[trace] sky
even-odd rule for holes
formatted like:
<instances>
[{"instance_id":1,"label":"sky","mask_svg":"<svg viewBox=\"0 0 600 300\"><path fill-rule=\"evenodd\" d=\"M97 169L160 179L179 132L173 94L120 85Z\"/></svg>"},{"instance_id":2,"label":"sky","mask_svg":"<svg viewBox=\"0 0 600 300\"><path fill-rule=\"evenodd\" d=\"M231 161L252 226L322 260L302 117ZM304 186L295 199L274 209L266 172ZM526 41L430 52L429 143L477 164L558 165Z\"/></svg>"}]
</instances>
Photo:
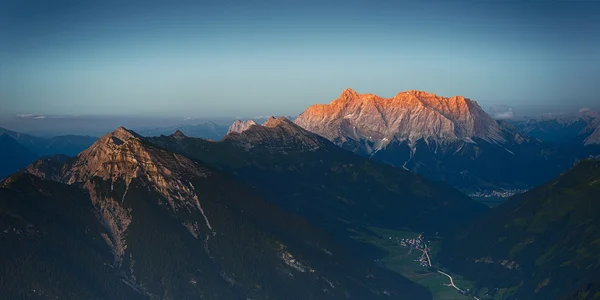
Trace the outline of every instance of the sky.
<instances>
[{"instance_id":1,"label":"sky","mask_svg":"<svg viewBox=\"0 0 600 300\"><path fill-rule=\"evenodd\" d=\"M141 118L160 117L164 118L251 117L266 115L296 115L312 104L329 102L338 97L342 90L349 87L359 92L391 97L401 91L415 89L446 96L461 95L477 101L483 108L506 107L524 111L574 109L600 106L600 1L468 0L377 0L279 1L257 0L174 1L0 0L0 118L30 118L52 116L133 116Z\"/></svg>"}]
</instances>

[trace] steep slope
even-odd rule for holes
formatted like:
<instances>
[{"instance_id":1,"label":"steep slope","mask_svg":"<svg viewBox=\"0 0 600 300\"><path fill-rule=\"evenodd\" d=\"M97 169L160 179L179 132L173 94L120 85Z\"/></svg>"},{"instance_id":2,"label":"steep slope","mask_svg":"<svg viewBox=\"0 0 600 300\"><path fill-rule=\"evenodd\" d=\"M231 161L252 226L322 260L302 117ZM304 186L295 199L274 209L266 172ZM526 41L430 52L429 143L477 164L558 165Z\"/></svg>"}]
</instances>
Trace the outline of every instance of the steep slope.
<instances>
[{"instance_id":1,"label":"steep slope","mask_svg":"<svg viewBox=\"0 0 600 300\"><path fill-rule=\"evenodd\" d=\"M340 237L349 236L348 230L359 231L369 226L410 229L417 231L444 232L453 226L472 218L485 210L484 207L448 186L426 180L407 171L368 160L336 146L324 138L303 129L285 118L271 118L262 125L254 125L239 133L231 133L220 142L212 142L191 138L178 139L172 136L153 137L152 142L171 150L199 160L228 173L257 188L273 201L289 211L296 212L326 227Z\"/></svg>"},{"instance_id":2,"label":"steep slope","mask_svg":"<svg viewBox=\"0 0 600 300\"><path fill-rule=\"evenodd\" d=\"M521 195L515 196L463 230L446 240L445 246L441 253L442 263L459 273L488 287L511 288L518 299L556 299L570 293L573 288L598 279L600 272L600 262L597 254L600 250L600 161L582 161L573 168L549 183Z\"/></svg>"},{"instance_id":3,"label":"steep slope","mask_svg":"<svg viewBox=\"0 0 600 300\"><path fill-rule=\"evenodd\" d=\"M371 159L407 169L436 181L444 181L467 192L503 189L527 188L550 179L564 169L548 163L548 157L543 155L544 147L542 142L519 133L505 122L498 123L482 110L476 102L462 96L446 97L415 90L402 92L391 98L384 98L371 94L361 94L346 88L338 98L329 104L319 104L311 106L296 119L295 123L308 130L325 137L340 146ZM573 161L569 161L567 166L572 165Z\"/></svg>"},{"instance_id":4,"label":"steep slope","mask_svg":"<svg viewBox=\"0 0 600 300\"><path fill-rule=\"evenodd\" d=\"M36 155L20 144L14 139L8 135L0 132L0 179L6 176L11 174L17 170L26 166L30 163L36 159Z\"/></svg>"},{"instance_id":5,"label":"steep slope","mask_svg":"<svg viewBox=\"0 0 600 300\"><path fill-rule=\"evenodd\" d=\"M580 288L575 292L568 296L561 298L561 300L600 300L600 281L595 281L597 282L590 283Z\"/></svg>"},{"instance_id":6,"label":"steep slope","mask_svg":"<svg viewBox=\"0 0 600 300\"><path fill-rule=\"evenodd\" d=\"M0 132L10 136L31 151L39 156L46 156L60 154L70 156L74 156L94 143L97 139L96 137L75 135L70 135L58 136L50 138L44 138L20 133L1 128L0 127Z\"/></svg>"},{"instance_id":7,"label":"steep slope","mask_svg":"<svg viewBox=\"0 0 600 300\"><path fill-rule=\"evenodd\" d=\"M73 244L96 241L103 253L109 251L110 262L85 261L86 249L70 263L77 265L85 264L95 275L107 265L137 293L137 298L176 299L430 299L431 295L424 289L359 257L349 256L347 250L332 242L328 235L311 226L299 217L284 213L264 200L254 191L196 161L155 146L139 135L123 127L101 138L92 146L61 166L58 160L48 159L28 168L30 172L46 178L58 179L61 183L53 183L36 177L33 185L25 181L33 175L19 175L10 178L3 184L7 193L13 193L32 203L42 200L27 194L37 192L46 195L43 201L48 204L74 197L69 192L86 195L77 202L88 206L87 224L80 220L71 225L90 235ZM58 287L53 289L54 295L71 299L123 299L106 291L101 277L89 279L94 288L81 293ZM6 216L16 213L15 220L23 219L14 203L6 203L1 197ZM34 283L25 282L25 288L13 288L19 296L29 291ZM24 276L38 269L33 265L15 274ZM33 262L46 259L24 249L24 253L32 257ZM65 278L76 277L77 271L66 270ZM54 229L41 226L37 230L58 234ZM87 226L96 226L103 230L86 231ZM45 185L58 185L56 190L47 189ZM50 242L35 240L43 247ZM11 255L5 255L2 260L14 259ZM174 135L174 139L183 139L184 135ZM51 272L59 272L49 265ZM11 221L10 226L19 225Z\"/></svg>"},{"instance_id":8,"label":"steep slope","mask_svg":"<svg viewBox=\"0 0 600 300\"><path fill-rule=\"evenodd\" d=\"M112 266L113 260L111 249L102 238L110 233L98 219L89 197L79 189L54 182L44 180L28 174L20 174L12 177L0 187L0 262L0 287L3 299L151 299L138 291L119 271Z\"/></svg>"}]
</instances>

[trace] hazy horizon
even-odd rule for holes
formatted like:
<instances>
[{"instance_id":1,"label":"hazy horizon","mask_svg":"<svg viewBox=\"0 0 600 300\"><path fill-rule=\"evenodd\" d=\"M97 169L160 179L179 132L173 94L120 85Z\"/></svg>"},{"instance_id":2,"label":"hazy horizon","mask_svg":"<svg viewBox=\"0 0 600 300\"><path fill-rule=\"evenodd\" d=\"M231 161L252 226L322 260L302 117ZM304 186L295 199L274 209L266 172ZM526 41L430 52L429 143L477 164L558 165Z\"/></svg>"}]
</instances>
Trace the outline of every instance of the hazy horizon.
<instances>
[{"instance_id":1,"label":"hazy horizon","mask_svg":"<svg viewBox=\"0 0 600 300\"><path fill-rule=\"evenodd\" d=\"M313 103L326 103L336 98L344 88L390 97L403 90L423 90L446 96L463 95L479 102L485 110L493 106L529 107L561 107L572 111L598 103L600 68L600 3L592 1L387 1L304 1L298 4L293 1L115 1L0 1L0 102L5 118L18 115L72 115L198 117L295 115Z\"/></svg>"},{"instance_id":2,"label":"hazy horizon","mask_svg":"<svg viewBox=\"0 0 600 300\"><path fill-rule=\"evenodd\" d=\"M212 122L222 126L229 126L235 120L263 120L271 116L281 116L293 119L303 111L299 111L295 114L249 115L233 116L219 116L208 113L200 116L191 114L178 116L108 115L46 115L40 114L18 115L0 115L0 128L41 136L51 136L72 134L100 136L121 126L131 129L154 128L164 128L185 125L195 125ZM581 110L587 110L600 111L600 106L578 107L568 105L552 107L544 106L536 106L532 107L522 106L513 107L504 105L498 105L487 107L482 107L488 114L496 119L511 119L515 120L534 117L571 116L579 114Z\"/></svg>"}]
</instances>

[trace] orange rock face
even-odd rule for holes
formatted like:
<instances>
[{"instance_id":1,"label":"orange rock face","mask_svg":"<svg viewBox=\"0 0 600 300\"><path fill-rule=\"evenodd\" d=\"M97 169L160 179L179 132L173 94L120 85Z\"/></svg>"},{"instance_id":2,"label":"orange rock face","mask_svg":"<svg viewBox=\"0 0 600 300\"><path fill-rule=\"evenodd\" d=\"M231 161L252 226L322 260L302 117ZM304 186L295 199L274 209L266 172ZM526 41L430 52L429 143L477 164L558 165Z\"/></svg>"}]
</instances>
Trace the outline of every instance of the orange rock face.
<instances>
[{"instance_id":1,"label":"orange rock face","mask_svg":"<svg viewBox=\"0 0 600 300\"><path fill-rule=\"evenodd\" d=\"M504 142L498 125L476 102L462 96L444 97L421 91L411 90L399 93L391 98L385 98L372 94L360 94L351 89L345 89L339 98L328 104L319 104L311 106L296 119L295 123L304 128L332 140L367 140L375 144L374 150L383 147L392 140L407 140L411 142L421 139L434 140L441 142L451 142L457 140L469 140L475 137L491 142L500 143Z\"/></svg>"}]
</instances>

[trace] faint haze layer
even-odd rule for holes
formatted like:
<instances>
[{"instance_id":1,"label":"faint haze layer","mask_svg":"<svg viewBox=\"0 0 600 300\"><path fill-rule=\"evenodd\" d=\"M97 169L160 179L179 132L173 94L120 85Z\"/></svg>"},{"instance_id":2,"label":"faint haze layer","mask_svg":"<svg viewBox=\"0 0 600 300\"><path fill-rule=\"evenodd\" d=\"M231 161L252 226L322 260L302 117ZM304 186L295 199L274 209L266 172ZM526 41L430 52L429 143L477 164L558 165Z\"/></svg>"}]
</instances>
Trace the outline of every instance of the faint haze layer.
<instances>
[{"instance_id":1,"label":"faint haze layer","mask_svg":"<svg viewBox=\"0 0 600 300\"><path fill-rule=\"evenodd\" d=\"M600 52L600 1L381 1L124 1L6 0L0 3L0 114L13 117L18 114L78 114L182 117L281 115L295 115L311 104L329 102L346 87L387 97L408 89L424 90L447 96L462 95L477 100L485 109L497 105L539 107L594 107L599 102Z\"/></svg>"}]
</instances>

